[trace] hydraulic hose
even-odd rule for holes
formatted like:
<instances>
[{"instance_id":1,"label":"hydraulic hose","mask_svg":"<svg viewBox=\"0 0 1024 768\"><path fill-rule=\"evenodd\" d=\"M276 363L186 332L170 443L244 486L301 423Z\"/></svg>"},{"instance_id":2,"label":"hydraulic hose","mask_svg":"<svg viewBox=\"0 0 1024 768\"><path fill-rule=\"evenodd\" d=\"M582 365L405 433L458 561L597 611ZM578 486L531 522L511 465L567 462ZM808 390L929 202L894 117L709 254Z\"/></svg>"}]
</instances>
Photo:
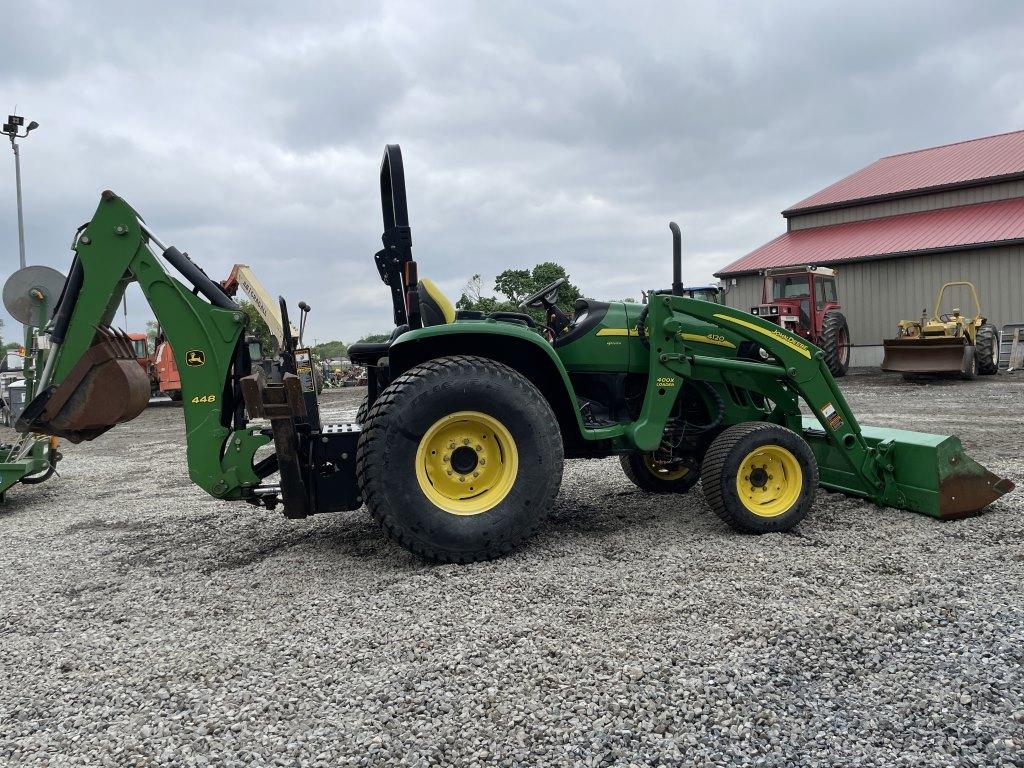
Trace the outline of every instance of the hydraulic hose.
<instances>
[{"instance_id":1,"label":"hydraulic hose","mask_svg":"<svg viewBox=\"0 0 1024 768\"><path fill-rule=\"evenodd\" d=\"M649 305L645 305L642 310L639 316L636 327L638 337L643 346L648 350L650 347L650 343L648 338L647 338L645 326L649 311Z\"/></svg>"},{"instance_id":2,"label":"hydraulic hose","mask_svg":"<svg viewBox=\"0 0 1024 768\"><path fill-rule=\"evenodd\" d=\"M717 408L717 413L710 423L704 425L688 422L684 422L684 428L689 427L697 431L702 432L708 431L716 428L722 424L725 414L725 405L723 400L719 393L709 383L699 380L691 379L688 383L696 388L702 389L714 402Z\"/></svg>"}]
</instances>

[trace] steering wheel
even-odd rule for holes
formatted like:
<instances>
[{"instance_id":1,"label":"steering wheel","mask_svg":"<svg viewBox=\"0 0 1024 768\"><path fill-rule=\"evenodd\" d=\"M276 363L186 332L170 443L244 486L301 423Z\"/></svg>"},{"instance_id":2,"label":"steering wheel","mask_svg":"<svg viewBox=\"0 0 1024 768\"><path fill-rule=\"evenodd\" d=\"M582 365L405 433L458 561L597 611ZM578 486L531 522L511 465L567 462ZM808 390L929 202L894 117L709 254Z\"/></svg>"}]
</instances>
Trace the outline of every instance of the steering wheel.
<instances>
[{"instance_id":1,"label":"steering wheel","mask_svg":"<svg viewBox=\"0 0 1024 768\"><path fill-rule=\"evenodd\" d=\"M557 290L568 281L563 277L557 279L523 300L518 306L522 309L530 308L539 309L545 309L550 305L554 305L557 300Z\"/></svg>"},{"instance_id":2,"label":"steering wheel","mask_svg":"<svg viewBox=\"0 0 1024 768\"><path fill-rule=\"evenodd\" d=\"M521 301L518 306L521 310L529 308L543 310L545 314L546 334L548 340L552 341L563 333L570 326L570 320L557 305L558 289L567 282L567 278L562 277L555 280Z\"/></svg>"}]
</instances>

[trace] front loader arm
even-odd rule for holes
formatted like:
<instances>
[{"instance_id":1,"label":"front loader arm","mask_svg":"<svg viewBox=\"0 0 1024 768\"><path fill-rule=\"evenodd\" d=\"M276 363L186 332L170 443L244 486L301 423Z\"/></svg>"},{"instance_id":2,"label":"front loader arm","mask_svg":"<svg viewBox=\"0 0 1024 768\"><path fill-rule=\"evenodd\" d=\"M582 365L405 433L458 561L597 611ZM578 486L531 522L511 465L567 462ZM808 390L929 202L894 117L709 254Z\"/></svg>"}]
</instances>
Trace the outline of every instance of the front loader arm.
<instances>
[{"instance_id":1,"label":"front loader arm","mask_svg":"<svg viewBox=\"0 0 1024 768\"><path fill-rule=\"evenodd\" d=\"M844 447L847 461L870 487L877 487L881 480L873 473L870 447L862 439L859 425L823 361L821 351L798 336L747 313L712 303L683 297L652 294L647 322L650 344L649 379L657 385L658 380L671 386L655 387L656 395L645 398L645 408L651 411L649 420L642 414L634 428L640 447L646 447L653 440L660 440L660 428L674 401L674 377L732 384L750 391L762 393L777 404L775 419L794 430L800 429L801 418L796 396L803 398L831 439ZM765 349L770 356L770 362L739 358L736 354L742 341L749 341ZM697 334L692 319L702 321L707 330Z\"/></svg>"},{"instance_id":2,"label":"front loader arm","mask_svg":"<svg viewBox=\"0 0 1024 768\"><path fill-rule=\"evenodd\" d=\"M641 418L634 427L636 444L645 449L641 436L650 442L675 398L669 387L657 387L659 379L669 383L675 376L709 381L762 394L775 404L760 417L783 424L803 435L818 458L821 485L840 492L872 499L877 503L950 519L975 512L1014 487L969 458L957 438L883 428L861 428L825 363L820 349L793 333L740 310L677 296L653 295L649 304L650 382ZM768 360L742 359L735 352L746 341L766 350ZM715 332L692 333L694 320ZM801 415L797 398L804 400L813 417Z\"/></svg>"},{"instance_id":3,"label":"front loader arm","mask_svg":"<svg viewBox=\"0 0 1024 768\"><path fill-rule=\"evenodd\" d=\"M142 394L136 377L143 369L132 359L129 366L110 358L113 352L98 353L95 347L115 348L117 334L107 330L127 285L136 280L171 344L181 377L190 479L212 495L231 498L241 495L244 487L260 482L252 469L252 454L270 438L241 424L232 435L236 400L232 377L245 317L226 295L213 293L217 287L183 254L172 248L163 249L164 257L195 283L194 291L172 276L148 245L153 240L136 212L117 195L105 191L95 214L74 243L75 262L53 322L49 381L26 411L25 430L62 435L74 440L91 439L119 422L135 417L148 400L148 377ZM105 418L104 404L113 401L128 403L124 417Z\"/></svg>"}]
</instances>

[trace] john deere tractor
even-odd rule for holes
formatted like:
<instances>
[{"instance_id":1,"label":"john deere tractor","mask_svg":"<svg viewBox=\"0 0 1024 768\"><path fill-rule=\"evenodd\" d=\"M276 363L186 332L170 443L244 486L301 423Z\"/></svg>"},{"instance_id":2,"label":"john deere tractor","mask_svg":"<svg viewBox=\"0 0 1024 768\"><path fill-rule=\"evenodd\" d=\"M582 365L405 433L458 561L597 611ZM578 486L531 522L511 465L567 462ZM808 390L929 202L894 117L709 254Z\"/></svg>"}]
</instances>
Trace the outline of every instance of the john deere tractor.
<instances>
[{"instance_id":1,"label":"john deere tractor","mask_svg":"<svg viewBox=\"0 0 1024 768\"><path fill-rule=\"evenodd\" d=\"M492 558L514 550L542 526L556 498L565 459L617 457L628 480L650 493L686 493L701 479L705 500L719 517L736 530L751 533L790 530L808 515L818 486L944 519L975 513L1013 487L966 456L957 438L859 426L815 345L768 320L683 294L679 227L673 224L673 280L670 289L648 291L648 304L580 299L569 316L557 304L560 279L524 300L520 309L541 310L543 324L525 312L458 312L414 262L401 151L388 145L381 165L383 247L373 259L390 294L395 328L387 342L352 345L348 354L368 371L368 409L360 424L322 424L307 351L285 338L285 374L280 382L268 381L248 357L240 308L185 254L164 244L129 205L111 192L104 193L96 213L74 238L76 255L55 313L44 329L51 343L35 396L17 423L21 431L88 441L140 412L149 393L145 374L108 328L126 285L137 280L171 343L181 373L190 478L215 497L282 509L289 518L364 506L393 540L429 560L464 562ZM257 450L273 443L269 456L256 460Z\"/></svg>"}]
</instances>

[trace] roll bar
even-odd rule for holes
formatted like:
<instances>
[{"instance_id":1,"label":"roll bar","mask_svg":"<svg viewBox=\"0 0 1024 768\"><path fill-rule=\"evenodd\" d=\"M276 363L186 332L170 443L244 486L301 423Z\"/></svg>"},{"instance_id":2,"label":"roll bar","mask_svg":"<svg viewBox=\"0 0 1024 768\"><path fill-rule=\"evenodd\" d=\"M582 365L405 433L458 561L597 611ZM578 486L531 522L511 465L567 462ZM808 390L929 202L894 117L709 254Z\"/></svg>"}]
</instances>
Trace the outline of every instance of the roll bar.
<instances>
[{"instance_id":1,"label":"roll bar","mask_svg":"<svg viewBox=\"0 0 1024 768\"><path fill-rule=\"evenodd\" d=\"M945 291L949 288L959 286L964 286L968 287L974 304L975 314L973 317L978 317L982 316L982 307L975 287L973 283L968 281L951 281L943 284L939 290L936 299L933 317L940 318L940 312ZM961 316L968 317L966 314Z\"/></svg>"},{"instance_id":2,"label":"roll bar","mask_svg":"<svg viewBox=\"0 0 1024 768\"><path fill-rule=\"evenodd\" d=\"M411 327L420 327L418 295L415 290L417 282L416 265L412 255L412 240L408 214L404 168L400 146L396 144L388 144L385 149L380 172L380 188L383 220L382 249L373 256L382 281L390 287L392 298L395 327L407 324Z\"/></svg>"}]
</instances>

